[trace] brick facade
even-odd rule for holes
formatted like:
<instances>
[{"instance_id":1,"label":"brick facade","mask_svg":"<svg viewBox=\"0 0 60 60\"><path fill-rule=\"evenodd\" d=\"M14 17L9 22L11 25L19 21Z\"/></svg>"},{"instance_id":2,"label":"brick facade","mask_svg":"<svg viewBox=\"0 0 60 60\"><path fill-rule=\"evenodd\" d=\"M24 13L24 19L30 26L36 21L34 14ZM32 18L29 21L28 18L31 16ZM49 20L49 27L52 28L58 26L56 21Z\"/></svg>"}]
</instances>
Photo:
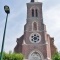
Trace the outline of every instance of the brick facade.
<instances>
[{"instance_id":1,"label":"brick facade","mask_svg":"<svg viewBox=\"0 0 60 60\"><path fill-rule=\"evenodd\" d=\"M51 36L50 38L50 34L49 36L46 31L46 26L43 22L42 9L42 3L40 2L29 2L31 3L27 3L27 22L24 27L24 35L23 35L19 38L17 40L17 44L15 48L14 49L15 52L19 53L23 53L25 57L25 59L29 59L30 55L31 54L32 54L32 51L36 51L34 52L33 53L37 53L34 55L39 54L40 54L41 58L40 56L41 59L39 60L51 60L51 56L56 52L56 47L54 45L54 40ZM41 40L38 44L35 40L35 43L33 43L30 41L30 37L32 33L37 34L37 32L40 36L41 34ZM32 9L34 9L34 17L32 17ZM36 36L32 39L33 42L34 38L36 41L37 37ZM36 22L35 26L34 23L34 22ZM37 12L35 12L36 10L37 8ZM37 16L35 15L38 14ZM33 36L32 35L32 37L33 37ZM38 40L39 40L39 39L38 38ZM38 51L39 51L39 52L38 53Z\"/></svg>"}]
</instances>

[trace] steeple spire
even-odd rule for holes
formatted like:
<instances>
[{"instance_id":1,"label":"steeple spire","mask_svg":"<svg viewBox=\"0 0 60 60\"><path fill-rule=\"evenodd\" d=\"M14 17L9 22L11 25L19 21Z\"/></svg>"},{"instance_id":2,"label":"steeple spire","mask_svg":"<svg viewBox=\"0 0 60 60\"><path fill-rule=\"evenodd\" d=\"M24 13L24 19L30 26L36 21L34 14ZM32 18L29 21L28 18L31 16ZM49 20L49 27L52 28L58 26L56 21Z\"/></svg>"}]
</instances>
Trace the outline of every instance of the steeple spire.
<instances>
[{"instance_id":1,"label":"steeple spire","mask_svg":"<svg viewBox=\"0 0 60 60\"><path fill-rule=\"evenodd\" d=\"M31 2L39 2L36 0L31 0Z\"/></svg>"}]
</instances>

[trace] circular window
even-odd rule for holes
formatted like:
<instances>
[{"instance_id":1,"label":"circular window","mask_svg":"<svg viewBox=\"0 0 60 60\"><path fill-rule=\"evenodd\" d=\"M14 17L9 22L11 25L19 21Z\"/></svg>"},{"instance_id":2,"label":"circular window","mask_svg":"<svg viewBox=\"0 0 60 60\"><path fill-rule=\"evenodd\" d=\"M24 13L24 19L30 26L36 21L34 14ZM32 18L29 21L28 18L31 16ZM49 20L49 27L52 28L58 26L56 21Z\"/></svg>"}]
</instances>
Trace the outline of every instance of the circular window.
<instances>
[{"instance_id":1,"label":"circular window","mask_svg":"<svg viewBox=\"0 0 60 60\"><path fill-rule=\"evenodd\" d=\"M41 35L38 33L32 33L30 36L30 41L33 43L39 43L41 40Z\"/></svg>"}]
</instances>

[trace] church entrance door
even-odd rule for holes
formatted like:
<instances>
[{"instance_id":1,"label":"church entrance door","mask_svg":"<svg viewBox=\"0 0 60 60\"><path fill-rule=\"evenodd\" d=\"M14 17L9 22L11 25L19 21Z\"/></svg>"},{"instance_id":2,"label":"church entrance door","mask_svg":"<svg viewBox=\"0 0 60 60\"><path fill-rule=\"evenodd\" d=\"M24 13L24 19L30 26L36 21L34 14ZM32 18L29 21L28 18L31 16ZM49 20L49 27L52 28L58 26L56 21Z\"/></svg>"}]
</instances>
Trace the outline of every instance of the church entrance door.
<instances>
[{"instance_id":1,"label":"church entrance door","mask_svg":"<svg viewBox=\"0 0 60 60\"><path fill-rule=\"evenodd\" d=\"M29 59L30 60L42 60L42 59L39 53L38 52L34 52L30 54Z\"/></svg>"}]
</instances>

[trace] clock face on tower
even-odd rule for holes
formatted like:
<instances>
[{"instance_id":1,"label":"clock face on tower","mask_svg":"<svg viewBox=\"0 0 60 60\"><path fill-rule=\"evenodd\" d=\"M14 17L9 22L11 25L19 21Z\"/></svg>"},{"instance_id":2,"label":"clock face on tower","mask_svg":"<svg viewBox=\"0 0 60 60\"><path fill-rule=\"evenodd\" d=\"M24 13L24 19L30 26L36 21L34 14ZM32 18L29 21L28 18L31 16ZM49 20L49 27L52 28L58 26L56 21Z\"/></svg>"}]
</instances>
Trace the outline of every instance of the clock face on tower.
<instances>
[{"instance_id":1,"label":"clock face on tower","mask_svg":"<svg viewBox=\"0 0 60 60\"><path fill-rule=\"evenodd\" d=\"M41 40L41 35L38 33L32 33L29 38L31 43L39 43Z\"/></svg>"}]
</instances>

